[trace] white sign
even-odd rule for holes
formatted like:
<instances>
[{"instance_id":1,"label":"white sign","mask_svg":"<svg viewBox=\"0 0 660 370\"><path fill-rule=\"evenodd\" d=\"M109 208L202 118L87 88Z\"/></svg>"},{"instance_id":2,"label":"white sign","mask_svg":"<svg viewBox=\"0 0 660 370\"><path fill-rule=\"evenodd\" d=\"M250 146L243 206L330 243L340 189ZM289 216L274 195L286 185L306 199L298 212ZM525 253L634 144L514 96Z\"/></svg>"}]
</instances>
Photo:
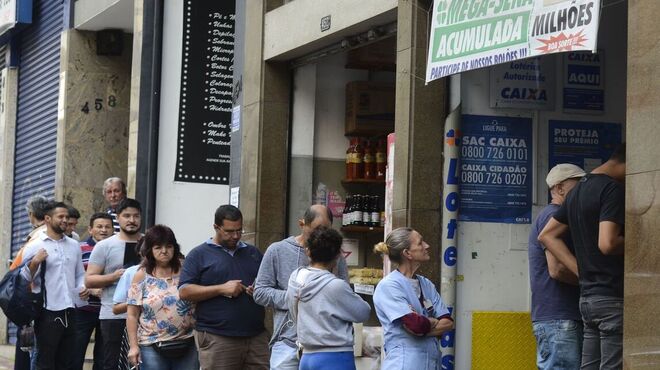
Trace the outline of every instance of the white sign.
<instances>
[{"instance_id":1,"label":"white sign","mask_svg":"<svg viewBox=\"0 0 660 370\"><path fill-rule=\"evenodd\" d=\"M375 286L373 285L359 284L354 284L354 291L359 294L373 295L375 290Z\"/></svg>"},{"instance_id":2,"label":"white sign","mask_svg":"<svg viewBox=\"0 0 660 370\"><path fill-rule=\"evenodd\" d=\"M232 133L236 132L240 130L240 118L241 109L240 105L236 105L238 106L233 107L232 111L231 122L231 131Z\"/></svg>"},{"instance_id":3,"label":"white sign","mask_svg":"<svg viewBox=\"0 0 660 370\"><path fill-rule=\"evenodd\" d=\"M426 83L450 75L467 71L522 59L532 56L568 51L595 49L600 10L600 0L569 0L557 2L556 0L434 0L430 34L429 54L427 60Z\"/></svg>"},{"instance_id":4,"label":"white sign","mask_svg":"<svg viewBox=\"0 0 660 370\"><path fill-rule=\"evenodd\" d=\"M530 21L530 35L529 39L531 55L540 55L560 52L584 50L596 52L596 44L600 14L600 0L574 0L557 2L552 0L537 0Z\"/></svg>"},{"instance_id":5,"label":"white sign","mask_svg":"<svg viewBox=\"0 0 660 370\"><path fill-rule=\"evenodd\" d=\"M341 249L343 256L345 259L348 266L359 266L359 240L357 239L344 238L342 242Z\"/></svg>"},{"instance_id":6,"label":"white sign","mask_svg":"<svg viewBox=\"0 0 660 370\"><path fill-rule=\"evenodd\" d=\"M0 35L3 34L10 29L14 27L17 22L17 0L0 0Z\"/></svg>"},{"instance_id":7,"label":"white sign","mask_svg":"<svg viewBox=\"0 0 660 370\"><path fill-rule=\"evenodd\" d=\"M490 71L490 108L513 108L543 110L553 110L555 106L555 70L553 61L546 58L535 57L516 61L494 66Z\"/></svg>"},{"instance_id":8,"label":"white sign","mask_svg":"<svg viewBox=\"0 0 660 370\"><path fill-rule=\"evenodd\" d=\"M239 187L233 187L231 188L230 189L230 205L232 205L238 208L239 206Z\"/></svg>"}]
</instances>

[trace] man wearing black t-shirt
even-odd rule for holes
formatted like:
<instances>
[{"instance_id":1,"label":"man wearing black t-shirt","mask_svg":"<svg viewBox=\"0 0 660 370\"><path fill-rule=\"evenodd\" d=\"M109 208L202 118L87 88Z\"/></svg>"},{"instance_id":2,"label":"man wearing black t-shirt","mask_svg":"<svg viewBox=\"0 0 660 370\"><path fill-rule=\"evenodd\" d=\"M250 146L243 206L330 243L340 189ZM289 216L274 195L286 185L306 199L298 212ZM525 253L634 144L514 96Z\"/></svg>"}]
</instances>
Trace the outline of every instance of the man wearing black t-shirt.
<instances>
[{"instance_id":1,"label":"man wearing black t-shirt","mask_svg":"<svg viewBox=\"0 0 660 370\"><path fill-rule=\"evenodd\" d=\"M564 265L579 276L580 294L580 310L584 324L584 337L582 359L582 369L622 369L622 363L624 238L624 217L625 143L616 149L609 160L584 177L568 195L566 200L540 234L539 239L554 256ZM569 230L575 251L575 257L571 254L561 237Z\"/></svg>"}]
</instances>

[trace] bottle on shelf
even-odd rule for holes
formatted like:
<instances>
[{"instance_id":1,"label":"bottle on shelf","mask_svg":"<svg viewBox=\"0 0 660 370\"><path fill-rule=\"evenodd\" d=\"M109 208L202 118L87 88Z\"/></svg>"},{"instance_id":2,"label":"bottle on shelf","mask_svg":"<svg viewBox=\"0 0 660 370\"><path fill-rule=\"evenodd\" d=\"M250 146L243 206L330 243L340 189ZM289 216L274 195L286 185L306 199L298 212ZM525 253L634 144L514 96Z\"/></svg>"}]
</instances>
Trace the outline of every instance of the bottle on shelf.
<instances>
[{"instance_id":1,"label":"bottle on shelf","mask_svg":"<svg viewBox=\"0 0 660 370\"><path fill-rule=\"evenodd\" d=\"M353 138L350 140L350 144L346 152L346 179L349 180L356 179L360 179L364 177L364 164L363 160L364 154L364 149L360 143L359 138Z\"/></svg>"},{"instance_id":2,"label":"bottle on shelf","mask_svg":"<svg viewBox=\"0 0 660 370\"><path fill-rule=\"evenodd\" d=\"M374 143L369 141L365 141L363 161L364 165L364 179L376 179L376 167L375 150Z\"/></svg>"},{"instance_id":3,"label":"bottle on shelf","mask_svg":"<svg viewBox=\"0 0 660 370\"><path fill-rule=\"evenodd\" d=\"M376 174L375 178L379 180L385 180L385 174L387 162L386 143L385 139L378 139L378 144L375 151L375 156Z\"/></svg>"},{"instance_id":4,"label":"bottle on shelf","mask_svg":"<svg viewBox=\"0 0 660 370\"><path fill-rule=\"evenodd\" d=\"M342 226L347 226L351 224L351 216L350 209L352 200L352 196L351 195L347 195L345 200L345 204L342 215Z\"/></svg>"},{"instance_id":5,"label":"bottle on shelf","mask_svg":"<svg viewBox=\"0 0 660 370\"><path fill-rule=\"evenodd\" d=\"M354 201L352 204L352 220L351 225L358 226L362 226L362 220L363 216L362 209L363 197L360 195L354 195Z\"/></svg>"},{"instance_id":6,"label":"bottle on shelf","mask_svg":"<svg viewBox=\"0 0 660 370\"><path fill-rule=\"evenodd\" d=\"M371 197L370 208L371 217L370 222L370 226L377 227L381 226L380 219L380 213L379 206L380 202L379 200L379 196L373 196Z\"/></svg>"},{"instance_id":7,"label":"bottle on shelf","mask_svg":"<svg viewBox=\"0 0 660 370\"><path fill-rule=\"evenodd\" d=\"M370 210L371 204L370 205L371 197L367 195L363 195L362 210L362 225L365 226L372 226L371 219L371 212Z\"/></svg>"}]
</instances>

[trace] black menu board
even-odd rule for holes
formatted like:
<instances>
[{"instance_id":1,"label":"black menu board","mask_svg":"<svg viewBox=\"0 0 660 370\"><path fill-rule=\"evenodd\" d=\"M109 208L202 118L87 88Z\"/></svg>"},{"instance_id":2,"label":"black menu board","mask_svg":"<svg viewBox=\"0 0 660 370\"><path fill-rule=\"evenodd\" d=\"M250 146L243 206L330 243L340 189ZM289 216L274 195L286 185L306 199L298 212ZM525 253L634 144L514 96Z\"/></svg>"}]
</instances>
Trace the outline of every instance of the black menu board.
<instances>
[{"instance_id":1,"label":"black menu board","mask_svg":"<svg viewBox=\"0 0 660 370\"><path fill-rule=\"evenodd\" d=\"M174 181L221 184L229 184L230 150L230 138L232 106L235 1L202 1L186 0L184 4L183 19L183 39L181 85L179 107L179 120L177 136L177 161Z\"/></svg>"}]
</instances>

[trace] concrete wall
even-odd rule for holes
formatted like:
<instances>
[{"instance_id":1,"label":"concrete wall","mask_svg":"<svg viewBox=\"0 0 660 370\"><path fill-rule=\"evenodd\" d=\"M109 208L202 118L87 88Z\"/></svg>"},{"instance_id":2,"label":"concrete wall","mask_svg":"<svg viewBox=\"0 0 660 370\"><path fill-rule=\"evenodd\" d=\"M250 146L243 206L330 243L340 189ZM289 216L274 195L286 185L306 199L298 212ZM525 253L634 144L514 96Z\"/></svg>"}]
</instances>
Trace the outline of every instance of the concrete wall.
<instances>
[{"instance_id":1,"label":"concrete wall","mask_svg":"<svg viewBox=\"0 0 660 370\"><path fill-rule=\"evenodd\" d=\"M202 242L213 234L213 217L215 210L219 205L229 203L229 186L223 185L174 182L174 171L176 167L177 130L178 122L181 70L183 19L183 0L166 0L163 27L163 43L159 142L156 208L156 223L166 224L173 229L184 253Z\"/></svg>"},{"instance_id":2,"label":"concrete wall","mask_svg":"<svg viewBox=\"0 0 660 370\"><path fill-rule=\"evenodd\" d=\"M630 0L628 4L628 66L627 111L628 128L626 137L627 143L626 214L624 313L624 369L648 370L660 368L660 324L657 318L660 305L660 225L660 165L658 147L660 140L660 127L658 118L660 114L660 78L660 34L657 21L660 17L660 9L655 3L641 0Z\"/></svg>"},{"instance_id":3,"label":"concrete wall","mask_svg":"<svg viewBox=\"0 0 660 370\"><path fill-rule=\"evenodd\" d=\"M15 143L17 97L18 72L17 68L5 68L2 73L2 78L0 82L0 275L4 276L8 269L7 261L11 258L12 230L12 202L14 173ZM6 343L7 337L7 321L6 316L0 314L0 344Z\"/></svg>"},{"instance_id":4,"label":"concrete wall","mask_svg":"<svg viewBox=\"0 0 660 370\"><path fill-rule=\"evenodd\" d=\"M127 48L121 56L97 56L96 51L96 37L94 32L86 32L69 29L62 34L62 50L60 68L60 92L58 110L58 128L55 197L75 206L82 215L76 231L81 235L86 234L88 220L92 213L103 210L105 206L102 190L103 181L110 176L126 177L127 164L131 69L131 49ZM126 33L124 43L130 46L132 37Z\"/></svg>"},{"instance_id":5,"label":"concrete wall","mask_svg":"<svg viewBox=\"0 0 660 370\"><path fill-rule=\"evenodd\" d=\"M459 278L457 284L457 302L456 369L469 369L471 365L471 330L472 312L477 310L496 311L530 311L530 297L527 256L527 240L531 225L464 222L459 222L458 251L458 270ZM598 48L605 51L605 110L603 114L595 115L563 113L561 90L562 55L545 56L555 63L556 87L555 109L546 111L510 109L494 109L489 107L489 68L467 72L461 75L462 114L531 117L533 122L534 134L534 194L533 217L547 202L547 186L544 181L548 171L548 121L556 119L565 120L610 122L623 124L624 134L626 119L626 92L623 88L626 84L626 41L625 34L626 22L625 3L603 8L598 44Z\"/></svg>"},{"instance_id":6,"label":"concrete wall","mask_svg":"<svg viewBox=\"0 0 660 370\"><path fill-rule=\"evenodd\" d=\"M387 23L383 18L389 18L393 20L395 13L391 12L397 7L398 1L394 0L338 0L328 1L306 0L296 0L279 7L267 13L265 18L264 49L264 60L275 59L284 60L299 56L316 50L331 43L340 41L343 37L368 30L370 25L378 25ZM330 29L321 31L321 18L331 16ZM295 23L295 28L290 27Z\"/></svg>"}]
</instances>

